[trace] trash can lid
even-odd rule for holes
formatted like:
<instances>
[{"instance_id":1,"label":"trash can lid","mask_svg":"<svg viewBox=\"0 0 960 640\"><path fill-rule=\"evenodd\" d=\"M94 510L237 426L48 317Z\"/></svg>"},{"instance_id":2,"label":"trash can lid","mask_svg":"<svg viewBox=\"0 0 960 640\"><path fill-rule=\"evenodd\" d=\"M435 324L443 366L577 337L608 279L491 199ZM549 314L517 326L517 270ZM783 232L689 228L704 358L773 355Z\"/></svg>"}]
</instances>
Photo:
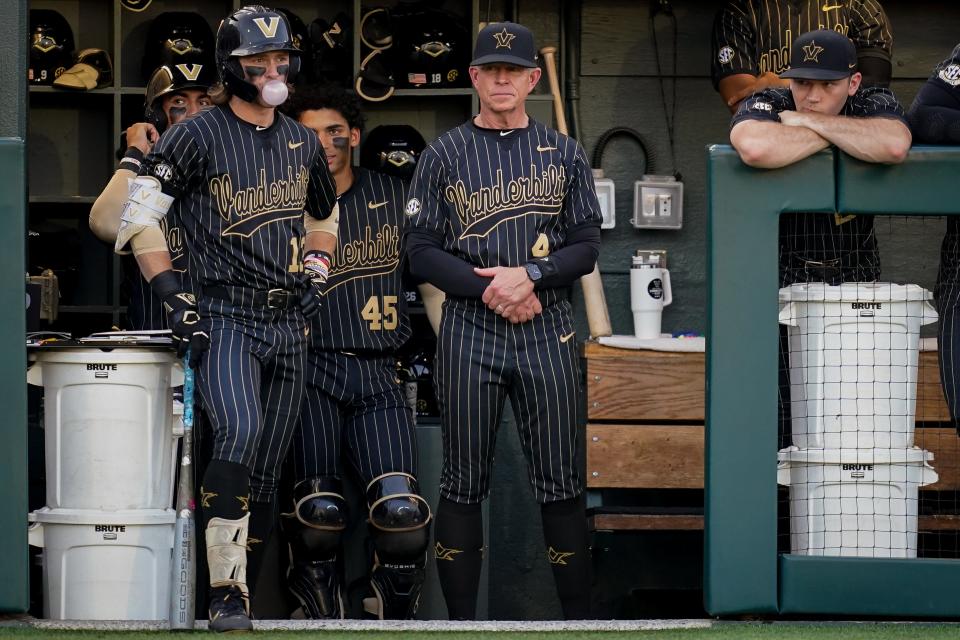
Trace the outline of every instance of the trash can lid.
<instances>
[{"instance_id":1,"label":"trash can lid","mask_svg":"<svg viewBox=\"0 0 960 640\"><path fill-rule=\"evenodd\" d=\"M176 519L176 512L172 509L156 509L122 510L113 511L105 510L75 509L43 507L28 514L28 521L57 524L86 524L131 525L172 524Z\"/></svg>"},{"instance_id":2,"label":"trash can lid","mask_svg":"<svg viewBox=\"0 0 960 640\"><path fill-rule=\"evenodd\" d=\"M863 301L876 302L915 301L920 302L932 300L933 296L931 292L915 284L901 284L877 282L875 283L845 283L838 285L829 285L825 283L799 283L779 289L779 302L784 303L797 301L808 302L850 302Z\"/></svg>"},{"instance_id":3,"label":"trash can lid","mask_svg":"<svg viewBox=\"0 0 960 640\"><path fill-rule=\"evenodd\" d=\"M26 346L32 350L73 349L80 347L98 347L104 350L120 348L138 348L171 349L173 344L171 332L167 330L143 330L141 331L115 331L95 333L83 338L73 338L70 334L55 332L35 332L27 334Z\"/></svg>"},{"instance_id":4,"label":"trash can lid","mask_svg":"<svg viewBox=\"0 0 960 640\"><path fill-rule=\"evenodd\" d=\"M934 457L932 452L915 447L908 448L872 449L843 448L805 449L792 446L778 451L778 462L784 463L809 464L888 464L921 463L933 461Z\"/></svg>"}]
</instances>

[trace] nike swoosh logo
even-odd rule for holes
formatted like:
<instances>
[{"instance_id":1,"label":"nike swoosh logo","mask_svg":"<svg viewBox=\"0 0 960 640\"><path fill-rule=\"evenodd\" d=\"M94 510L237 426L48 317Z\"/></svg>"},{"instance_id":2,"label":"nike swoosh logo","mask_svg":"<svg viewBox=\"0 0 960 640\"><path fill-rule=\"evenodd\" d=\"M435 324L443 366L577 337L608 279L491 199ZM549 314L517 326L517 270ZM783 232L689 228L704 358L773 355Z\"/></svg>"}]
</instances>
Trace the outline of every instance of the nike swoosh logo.
<instances>
[{"instance_id":1,"label":"nike swoosh logo","mask_svg":"<svg viewBox=\"0 0 960 640\"><path fill-rule=\"evenodd\" d=\"M848 68L851 69L855 68L857 66L855 62L854 64L848 64Z\"/></svg>"},{"instance_id":2,"label":"nike swoosh logo","mask_svg":"<svg viewBox=\"0 0 960 640\"><path fill-rule=\"evenodd\" d=\"M257 125L256 128L257 131L263 131L267 129L269 127L264 127Z\"/></svg>"},{"instance_id":3,"label":"nike swoosh logo","mask_svg":"<svg viewBox=\"0 0 960 640\"><path fill-rule=\"evenodd\" d=\"M302 142L295 143L291 141L288 141L288 148L292 150L296 149L306 143L301 141Z\"/></svg>"},{"instance_id":4,"label":"nike swoosh logo","mask_svg":"<svg viewBox=\"0 0 960 640\"><path fill-rule=\"evenodd\" d=\"M510 134L514 131L512 130L507 130L505 131L500 131L499 134L502 137Z\"/></svg>"},{"instance_id":5,"label":"nike swoosh logo","mask_svg":"<svg viewBox=\"0 0 960 640\"><path fill-rule=\"evenodd\" d=\"M826 4L822 6L822 11L826 12L834 10L842 9L844 5L830 5Z\"/></svg>"},{"instance_id":6,"label":"nike swoosh logo","mask_svg":"<svg viewBox=\"0 0 960 640\"><path fill-rule=\"evenodd\" d=\"M376 209L386 205L390 201L384 201L377 203L376 203L372 201L368 201L368 209Z\"/></svg>"},{"instance_id":7,"label":"nike swoosh logo","mask_svg":"<svg viewBox=\"0 0 960 640\"><path fill-rule=\"evenodd\" d=\"M557 148L552 146L542 146L538 145L537 147L537 151L540 152L544 152L553 150L557 150Z\"/></svg>"},{"instance_id":8,"label":"nike swoosh logo","mask_svg":"<svg viewBox=\"0 0 960 640\"><path fill-rule=\"evenodd\" d=\"M570 333L560 337L559 339L561 343L565 343L569 341L575 334L575 330L574 332L570 332Z\"/></svg>"}]
</instances>

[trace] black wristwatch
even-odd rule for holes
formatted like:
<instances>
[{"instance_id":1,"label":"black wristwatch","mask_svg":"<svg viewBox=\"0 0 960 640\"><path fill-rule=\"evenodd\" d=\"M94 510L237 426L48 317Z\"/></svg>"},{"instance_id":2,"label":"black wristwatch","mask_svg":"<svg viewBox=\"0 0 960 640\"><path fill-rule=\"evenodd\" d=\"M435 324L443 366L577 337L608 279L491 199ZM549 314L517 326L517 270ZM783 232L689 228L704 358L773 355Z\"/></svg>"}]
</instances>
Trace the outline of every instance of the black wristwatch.
<instances>
[{"instance_id":1,"label":"black wristwatch","mask_svg":"<svg viewBox=\"0 0 960 640\"><path fill-rule=\"evenodd\" d=\"M534 262L529 262L524 265L529 278L534 284L538 283L542 278L542 273L540 268L538 264Z\"/></svg>"}]
</instances>

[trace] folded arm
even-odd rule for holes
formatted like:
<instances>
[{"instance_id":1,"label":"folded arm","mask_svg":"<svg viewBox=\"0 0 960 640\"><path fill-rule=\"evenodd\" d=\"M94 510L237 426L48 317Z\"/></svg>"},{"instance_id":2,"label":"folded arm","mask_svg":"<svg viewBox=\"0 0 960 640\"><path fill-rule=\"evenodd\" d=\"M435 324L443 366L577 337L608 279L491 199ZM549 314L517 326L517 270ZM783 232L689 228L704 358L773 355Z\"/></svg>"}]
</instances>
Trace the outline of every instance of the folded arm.
<instances>
[{"instance_id":1,"label":"folded arm","mask_svg":"<svg viewBox=\"0 0 960 640\"><path fill-rule=\"evenodd\" d=\"M759 76L743 73L726 76L719 81L718 90L725 103L732 114L737 112L740 103L748 97L767 88L784 87L789 87L789 80L783 79L771 72L767 72Z\"/></svg>"},{"instance_id":2,"label":"folded arm","mask_svg":"<svg viewBox=\"0 0 960 640\"><path fill-rule=\"evenodd\" d=\"M781 112L780 117L782 122L790 128L812 131L850 155L866 162L894 164L902 162L908 153L912 140L910 131L903 121L895 118L877 117L864 118L803 112Z\"/></svg>"},{"instance_id":3,"label":"folded arm","mask_svg":"<svg viewBox=\"0 0 960 640\"><path fill-rule=\"evenodd\" d=\"M830 146L830 142L812 129L788 126L780 122L761 120L745 120L735 124L730 133L731 143L737 151L744 163L752 167L770 169L783 167L801 160Z\"/></svg>"}]
</instances>

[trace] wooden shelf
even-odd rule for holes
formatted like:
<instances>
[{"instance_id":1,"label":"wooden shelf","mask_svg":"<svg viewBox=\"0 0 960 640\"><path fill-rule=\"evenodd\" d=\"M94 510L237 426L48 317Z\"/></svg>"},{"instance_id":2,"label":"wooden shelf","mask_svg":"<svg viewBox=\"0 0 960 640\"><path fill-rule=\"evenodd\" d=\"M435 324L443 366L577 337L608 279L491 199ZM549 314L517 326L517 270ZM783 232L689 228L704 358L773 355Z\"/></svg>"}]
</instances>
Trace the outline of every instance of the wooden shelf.
<instances>
[{"instance_id":1,"label":"wooden shelf","mask_svg":"<svg viewBox=\"0 0 960 640\"><path fill-rule=\"evenodd\" d=\"M392 97L425 97L448 96L473 96L473 88L457 88L435 89L420 89L415 88L411 89L396 89Z\"/></svg>"},{"instance_id":2,"label":"wooden shelf","mask_svg":"<svg viewBox=\"0 0 960 640\"><path fill-rule=\"evenodd\" d=\"M97 196L83 196L61 195L38 195L29 197L28 202L32 204L68 204L72 205L83 204L91 204L95 202Z\"/></svg>"},{"instance_id":3,"label":"wooden shelf","mask_svg":"<svg viewBox=\"0 0 960 640\"><path fill-rule=\"evenodd\" d=\"M58 308L58 313L63 314L69 313L86 314L110 314L117 310L113 305L60 305Z\"/></svg>"},{"instance_id":4,"label":"wooden shelf","mask_svg":"<svg viewBox=\"0 0 960 640\"><path fill-rule=\"evenodd\" d=\"M704 515L661 514L603 513L588 517L588 529L595 531L699 531L704 529Z\"/></svg>"},{"instance_id":5,"label":"wooden shelf","mask_svg":"<svg viewBox=\"0 0 960 640\"><path fill-rule=\"evenodd\" d=\"M58 94L66 96L97 95L112 95L118 92L115 87L107 87L85 91L81 90L60 89L51 85L29 85L29 93L34 94Z\"/></svg>"}]
</instances>

